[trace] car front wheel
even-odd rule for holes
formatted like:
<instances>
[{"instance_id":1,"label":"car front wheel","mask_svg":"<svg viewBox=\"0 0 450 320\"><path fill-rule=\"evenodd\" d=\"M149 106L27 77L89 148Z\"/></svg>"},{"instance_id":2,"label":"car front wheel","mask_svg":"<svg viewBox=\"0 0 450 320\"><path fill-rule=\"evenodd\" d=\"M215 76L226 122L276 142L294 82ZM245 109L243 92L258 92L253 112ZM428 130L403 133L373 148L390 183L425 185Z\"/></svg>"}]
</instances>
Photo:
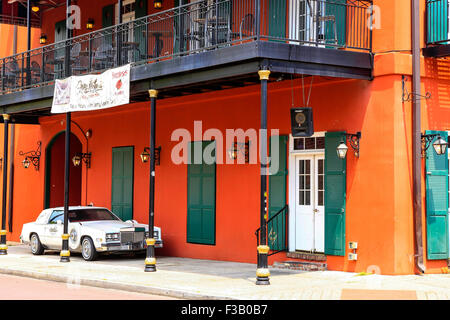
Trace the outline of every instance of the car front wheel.
<instances>
[{"instance_id":1,"label":"car front wheel","mask_svg":"<svg viewBox=\"0 0 450 320\"><path fill-rule=\"evenodd\" d=\"M98 254L93 243L92 239L88 237L85 237L82 242L82 248L81 252L84 259L84 260L89 261L93 261L97 259Z\"/></svg>"},{"instance_id":2,"label":"car front wheel","mask_svg":"<svg viewBox=\"0 0 450 320\"><path fill-rule=\"evenodd\" d=\"M33 234L30 239L30 243L31 249L32 254L37 255L42 255L44 252L44 248L37 234Z\"/></svg>"}]
</instances>

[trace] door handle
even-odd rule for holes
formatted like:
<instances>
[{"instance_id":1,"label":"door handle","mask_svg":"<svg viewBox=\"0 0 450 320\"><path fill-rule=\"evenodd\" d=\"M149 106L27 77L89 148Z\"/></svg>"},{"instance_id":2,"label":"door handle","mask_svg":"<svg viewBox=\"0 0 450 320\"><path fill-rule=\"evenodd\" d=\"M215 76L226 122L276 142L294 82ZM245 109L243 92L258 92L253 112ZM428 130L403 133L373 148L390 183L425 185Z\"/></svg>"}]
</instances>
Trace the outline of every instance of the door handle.
<instances>
[{"instance_id":1,"label":"door handle","mask_svg":"<svg viewBox=\"0 0 450 320\"><path fill-rule=\"evenodd\" d=\"M57 229L55 228L50 228L49 231L52 232L57 232Z\"/></svg>"},{"instance_id":2,"label":"door handle","mask_svg":"<svg viewBox=\"0 0 450 320\"><path fill-rule=\"evenodd\" d=\"M314 209L314 210L312 211L316 213L320 211L318 209Z\"/></svg>"}]
</instances>

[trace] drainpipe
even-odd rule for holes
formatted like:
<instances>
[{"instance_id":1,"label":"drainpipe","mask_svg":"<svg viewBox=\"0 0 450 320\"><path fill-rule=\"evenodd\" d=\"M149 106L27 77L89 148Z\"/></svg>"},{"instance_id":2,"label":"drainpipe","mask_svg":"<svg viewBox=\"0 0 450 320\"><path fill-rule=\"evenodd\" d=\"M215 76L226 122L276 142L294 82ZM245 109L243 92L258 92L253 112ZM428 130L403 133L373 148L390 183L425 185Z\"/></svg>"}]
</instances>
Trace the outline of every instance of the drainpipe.
<instances>
[{"instance_id":1,"label":"drainpipe","mask_svg":"<svg viewBox=\"0 0 450 320\"><path fill-rule=\"evenodd\" d=\"M415 236L415 263L417 270L421 273L425 273L425 268L423 262L423 248L422 225L422 202L421 183L422 176L421 172L422 164L421 151L422 147L421 140L421 102L420 98L416 98L421 91L420 56L420 0L411 0L412 14L411 35L412 33L412 83L413 87L412 116L412 128L413 139L412 143L413 165L413 206L414 214Z\"/></svg>"}]
</instances>

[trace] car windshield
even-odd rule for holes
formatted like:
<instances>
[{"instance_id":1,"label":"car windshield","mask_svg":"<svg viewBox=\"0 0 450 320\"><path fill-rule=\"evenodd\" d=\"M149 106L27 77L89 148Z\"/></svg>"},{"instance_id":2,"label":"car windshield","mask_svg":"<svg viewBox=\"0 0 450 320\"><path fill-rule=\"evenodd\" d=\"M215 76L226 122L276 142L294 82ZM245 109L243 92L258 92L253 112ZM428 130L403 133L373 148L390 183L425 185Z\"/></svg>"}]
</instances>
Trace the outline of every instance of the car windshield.
<instances>
[{"instance_id":1,"label":"car windshield","mask_svg":"<svg viewBox=\"0 0 450 320\"><path fill-rule=\"evenodd\" d=\"M69 222L73 222L99 221L110 220L120 221L120 219L115 216L109 211L105 209L79 209L75 210L70 210L68 214Z\"/></svg>"}]
</instances>

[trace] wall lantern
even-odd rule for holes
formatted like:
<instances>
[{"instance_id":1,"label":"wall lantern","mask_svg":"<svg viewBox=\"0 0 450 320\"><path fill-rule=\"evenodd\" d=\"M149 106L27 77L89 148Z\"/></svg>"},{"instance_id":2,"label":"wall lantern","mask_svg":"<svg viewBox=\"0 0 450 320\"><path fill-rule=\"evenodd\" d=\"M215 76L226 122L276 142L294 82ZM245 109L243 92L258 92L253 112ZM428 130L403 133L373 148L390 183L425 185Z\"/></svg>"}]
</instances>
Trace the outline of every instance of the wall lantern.
<instances>
[{"instance_id":1,"label":"wall lantern","mask_svg":"<svg viewBox=\"0 0 450 320\"><path fill-rule=\"evenodd\" d=\"M46 44L47 42L47 36L44 34L42 34L39 40L40 44Z\"/></svg>"},{"instance_id":2,"label":"wall lantern","mask_svg":"<svg viewBox=\"0 0 450 320\"><path fill-rule=\"evenodd\" d=\"M359 158L359 141L361 138L361 132L357 132L356 134L348 134L344 135L346 136L345 140L347 140L354 151L355 156ZM347 154L348 148L345 141L343 140L342 140L337 148L337 154L340 159L345 159Z\"/></svg>"},{"instance_id":3,"label":"wall lantern","mask_svg":"<svg viewBox=\"0 0 450 320\"><path fill-rule=\"evenodd\" d=\"M81 165L81 162L83 162L86 164L87 168L90 168L91 160L91 153L89 152L87 153L77 153L72 159L72 161L75 167L77 167Z\"/></svg>"},{"instance_id":4,"label":"wall lantern","mask_svg":"<svg viewBox=\"0 0 450 320\"><path fill-rule=\"evenodd\" d=\"M146 163L150 161L151 157L150 152L150 148L148 148L146 147L140 156L143 163ZM155 163L156 165L160 165L160 159L161 147L157 147L159 148L155 148Z\"/></svg>"},{"instance_id":5,"label":"wall lantern","mask_svg":"<svg viewBox=\"0 0 450 320\"><path fill-rule=\"evenodd\" d=\"M154 0L154 8L158 9L162 9L162 2L164 1L160 0Z\"/></svg>"},{"instance_id":6,"label":"wall lantern","mask_svg":"<svg viewBox=\"0 0 450 320\"><path fill-rule=\"evenodd\" d=\"M31 8L32 11L36 13L39 12L40 9L38 5L34 4L33 4Z\"/></svg>"},{"instance_id":7,"label":"wall lantern","mask_svg":"<svg viewBox=\"0 0 450 320\"><path fill-rule=\"evenodd\" d=\"M238 154L241 153L245 156L245 163L249 163L249 154L250 142L240 143L235 141L231 149L228 150L228 154L229 158L235 160L238 158Z\"/></svg>"},{"instance_id":8,"label":"wall lantern","mask_svg":"<svg viewBox=\"0 0 450 320\"><path fill-rule=\"evenodd\" d=\"M422 142L423 146L422 150L422 154L424 157L427 150L428 150L431 144L432 144L435 151L437 155L441 155L445 154L448 146L448 142L443 139L439 134L433 134L425 135L427 134L422 134ZM433 140L435 140L434 142L433 144Z\"/></svg>"},{"instance_id":9,"label":"wall lantern","mask_svg":"<svg viewBox=\"0 0 450 320\"><path fill-rule=\"evenodd\" d=\"M89 18L87 22L86 27L88 30L92 30L94 26L94 19L90 18Z\"/></svg>"},{"instance_id":10,"label":"wall lantern","mask_svg":"<svg viewBox=\"0 0 450 320\"><path fill-rule=\"evenodd\" d=\"M20 151L19 154L21 156L25 156L25 158L22 162L22 164L25 169L29 168L29 167L31 163L35 167L36 171L39 171L40 164L41 148L42 142L38 140L38 149L34 151L24 152Z\"/></svg>"}]
</instances>

